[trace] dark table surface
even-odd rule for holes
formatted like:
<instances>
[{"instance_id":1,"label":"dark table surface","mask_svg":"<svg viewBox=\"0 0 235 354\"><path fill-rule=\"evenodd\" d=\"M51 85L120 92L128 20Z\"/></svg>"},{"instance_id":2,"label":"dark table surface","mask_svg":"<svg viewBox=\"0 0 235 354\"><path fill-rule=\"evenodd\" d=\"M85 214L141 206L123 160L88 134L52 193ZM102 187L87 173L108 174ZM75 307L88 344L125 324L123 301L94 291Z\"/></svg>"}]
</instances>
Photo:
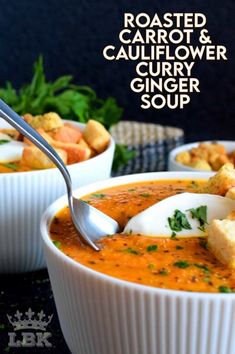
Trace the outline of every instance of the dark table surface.
<instances>
[{"instance_id":1,"label":"dark table surface","mask_svg":"<svg viewBox=\"0 0 235 354\"><path fill-rule=\"evenodd\" d=\"M35 353L48 354L46 353L66 354L70 352L64 340L60 327L55 305L53 295L47 270L45 270L29 273L13 275L0 275L0 354L8 353L17 354L21 353L30 354ZM51 332L51 336L48 340L52 344L52 348L24 348L13 348L8 346L9 338L8 332L14 332L12 325L8 322L7 314L13 317L17 310L23 313L30 308L36 313L40 312L42 309L46 316L53 314L53 318L47 328L47 332Z\"/></svg>"}]
</instances>

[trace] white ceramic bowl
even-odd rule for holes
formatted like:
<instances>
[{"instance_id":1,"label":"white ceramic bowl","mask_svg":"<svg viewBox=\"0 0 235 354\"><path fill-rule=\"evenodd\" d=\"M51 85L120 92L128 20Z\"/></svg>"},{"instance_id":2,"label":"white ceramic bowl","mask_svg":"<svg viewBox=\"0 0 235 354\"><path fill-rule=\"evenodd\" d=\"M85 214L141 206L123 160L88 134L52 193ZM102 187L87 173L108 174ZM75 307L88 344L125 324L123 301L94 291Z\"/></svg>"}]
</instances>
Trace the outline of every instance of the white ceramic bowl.
<instances>
[{"instance_id":1,"label":"white ceramic bowl","mask_svg":"<svg viewBox=\"0 0 235 354\"><path fill-rule=\"evenodd\" d=\"M40 219L44 210L57 198L66 192L66 188L65 183L58 169L53 169L14 173L0 173L0 273L13 273L26 272L40 269L46 266L45 260L43 254L42 243L39 230ZM102 153L88 160L67 166L72 178L74 188L79 187L97 181L109 178L112 164L115 144L112 138L109 147ZM84 124L70 122L84 129Z\"/></svg>"},{"instance_id":2,"label":"white ceramic bowl","mask_svg":"<svg viewBox=\"0 0 235 354\"><path fill-rule=\"evenodd\" d=\"M171 171L201 171L188 166L182 164L176 161L176 157L179 153L190 150L190 149L198 146L200 142L197 142L193 143L185 144L172 150L169 155L168 160L168 170ZM228 141L216 140L217 143L224 145L227 152L231 153L229 152L235 151L235 141ZM214 143L215 141L203 141L203 143Z\"/></svg>"},{"instance_id":3,"label":"white ceramic bowl","mask_svg":"<svg viewBox=\"0 0 235 354\"><path fill-rule=\"evenodd\" d=\"M41 229L49 273L62 331L69 348L73 354L235 354L235 294L194 293L161 289L137 284L125 281L97 272L82 265L67 256L54 246L48 234L48 230L52 217L62 208L66 205L66 197L63 197L50 206L42 218ZM167 172L158 172L120 177L97 183L79 189L74 193L78 198L104 188L139 181L162 179L189 178L191 179L209 177L211 173Z\"/></svg>"}]
</instances>

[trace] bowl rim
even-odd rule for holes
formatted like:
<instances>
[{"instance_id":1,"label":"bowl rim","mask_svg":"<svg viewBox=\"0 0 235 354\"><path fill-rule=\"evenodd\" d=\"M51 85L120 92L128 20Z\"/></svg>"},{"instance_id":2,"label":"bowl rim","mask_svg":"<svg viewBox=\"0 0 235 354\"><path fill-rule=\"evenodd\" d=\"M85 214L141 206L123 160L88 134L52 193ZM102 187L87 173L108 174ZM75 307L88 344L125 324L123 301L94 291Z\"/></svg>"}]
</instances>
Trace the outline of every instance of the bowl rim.
<instances>
[{"instance_id":1,"label":"bowl rim","mask_svg":"<svg viewBox=\"0 0 235 354\"><path fill-rule=\"evenodd\" d=\"M108 154L111 149L115 147L115 142L112 136L110 134L110 140L109 144L105 150L97 155L92 157L87 160L68 165L66 165L67 169L70 170L77 167L78 165L79 167L81 163L83 165L86 163L90 163L87 161L92 161L97 160L103 157L104 157L104 155ZM8 172L0 173L0 179L2 175L3 176L11 177L20 176L26 176L24 175L30 176L31 174L46 173L55 173L59 172L57 167L52 167L54 168L45 169L33 170L11 173L13 172ZM63 119L64 122L68 122L73 124L79 127L84 128L86 124L84 123L68 120Z\"/></svg>"},{"instance_id":2,"label":"bowl rim","mask_svg":"<svg viewBox=\"0 0 235 354\"><path fill-rule=\"evenodd\" d=\"M101 280L123 288L129 288L133 290L147 292L153 294L161 294L175 297L184 296L190 298L209 299L221 298L231 299L229 300L235 299L235 294L194 292L159 288L140 284L117 278L97 271L85 266L74 260L65 254L54 245L50 237L48 230L50 226L52 219L58 211L67 205L67 197L66 195L59 198L48 207L41 218L40 228L44 246L62 263L67 263L67 265L78 271L84 272L89 275ZM214 173L210 172L202 172L176 171L172 171L168 172L153 172L129 175L116 177L93 183L79 188L74 191L74 195L77 197L81 197L93 192L110 187L128 184L134 182L149 181L165 179L177 179L179 178L192 180L193 179L202 179L211 177Z\"/></svg>"},{"instance_id":3,"label":"bowl rim","mask_svg":"<svg viewBox=\"0 0 235 354\"><path fill-rule=\"evenodd\" d=\"M192 167L180 163L175 159L177 154L178 153L182 151L187 151L191 148L195 147L202 143L214 143L225 144L225 145L229 144L234 145L234 150L235 148L235 141L229 140L219 140L213 139L215 140L209 140L193 142L181 145L177 147L170 151L168 161L168 168L170 162L174 164L180 168L185 168L185 171L194 172L198 171L199 172L207 172L205 171L196 169ZM214 172L216 171L211 171Z\"/></svg>"}]
</instances>

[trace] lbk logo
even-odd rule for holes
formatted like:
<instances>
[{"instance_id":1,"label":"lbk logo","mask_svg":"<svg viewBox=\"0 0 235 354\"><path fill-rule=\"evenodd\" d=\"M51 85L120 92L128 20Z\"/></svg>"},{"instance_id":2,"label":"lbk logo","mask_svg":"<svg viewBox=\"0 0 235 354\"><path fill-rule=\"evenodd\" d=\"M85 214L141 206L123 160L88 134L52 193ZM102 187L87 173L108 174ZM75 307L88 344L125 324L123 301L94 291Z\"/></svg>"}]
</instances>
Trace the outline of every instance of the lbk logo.
<instances>
[{"instance_id":1,"label":"lbk logo","mask_svg":"<svg viewBox=\"0 0 235 354\"><path fill-rule=\"evenodd\" d=\"M11 347L52 347L52 345L48 339L52 336L51 332L47 332L46 329L49 323L51 322L53 315L47 317L42 310L34 317L35 313L29 308L27 312L23 315L24 314L18 311L18 309L14 316L7 315L9 322L13 325L14 332L8 332L9 339L8 346Z\"/></svg>"}]
</instances>

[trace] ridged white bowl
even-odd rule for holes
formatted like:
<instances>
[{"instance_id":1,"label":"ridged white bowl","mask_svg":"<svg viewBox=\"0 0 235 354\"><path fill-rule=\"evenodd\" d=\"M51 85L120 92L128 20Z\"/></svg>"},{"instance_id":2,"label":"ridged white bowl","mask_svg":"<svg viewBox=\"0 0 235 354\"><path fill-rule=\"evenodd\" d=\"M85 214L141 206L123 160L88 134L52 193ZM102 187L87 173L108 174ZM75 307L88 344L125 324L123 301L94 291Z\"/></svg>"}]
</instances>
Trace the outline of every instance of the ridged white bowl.
<instances>
[{"instance_id":1,"label":"ridged white bowl","mask_svg":"<svg viewBox=\"0 0 235 354\"><path fill-rule=\"evenodd\" d=\"M42 219L41 228L48 268L53 291L62 331L69 348L73 354L235 354L235 294L213 294L166 290L132 283L114 278L95 271L86 267L71 259L54 246L49 237L48 230L52 217L62 208L66 205L66 198L64 197L55 202L45 213ZM138 181L143 181L170 178L187 178L194 179L207 177L212 174L205 173L172 172L152 173L120 177L97 183L78 189L74 195L79 197L103 188Z\"/></svg>"},{"instance_id":2,"label":"ridged white bowl","mask_svg":"<svg viewBox=\"0 0 235 354\"><path fill-rule=\"evenodd\" d=\"M189 166L184 165L176 161L176 158L179 153L187 151L192 149L193 148L198 147L199 143L214 143L215 141L201 141L203 142L198 142L181 145L181 146L174 149L170 152L168 159L168 170L171 171L189 171L194 172L192 171L197 171L201 172L201 170L198 170ZM230 153L235 150L235 141L224 141L220 140L222 141L216 141L218 143L224 145L225 148L228 153Z\"/></svg>"},{"instance_id":3,"label":"ridged white bowl","mask_svg":"<svg viewBox=\"0 0 235 354\"><path fill-rule=\"evenodd\" d=\"M42 247L42 243L40 235L40 221L43 211L55 200L66 192L66 188L65 183L58 169L54 169L14 173L0 173L0 273L14 273L34 271L42 268L46 266ZM110 175L115 145L113 140L111 140L109 147L102 153L86 161L67 166L72 178L74 188L76 188L90 183L108 178ZM70 122L83 128L83 124Z\"/></svg>"}]
</instances>

